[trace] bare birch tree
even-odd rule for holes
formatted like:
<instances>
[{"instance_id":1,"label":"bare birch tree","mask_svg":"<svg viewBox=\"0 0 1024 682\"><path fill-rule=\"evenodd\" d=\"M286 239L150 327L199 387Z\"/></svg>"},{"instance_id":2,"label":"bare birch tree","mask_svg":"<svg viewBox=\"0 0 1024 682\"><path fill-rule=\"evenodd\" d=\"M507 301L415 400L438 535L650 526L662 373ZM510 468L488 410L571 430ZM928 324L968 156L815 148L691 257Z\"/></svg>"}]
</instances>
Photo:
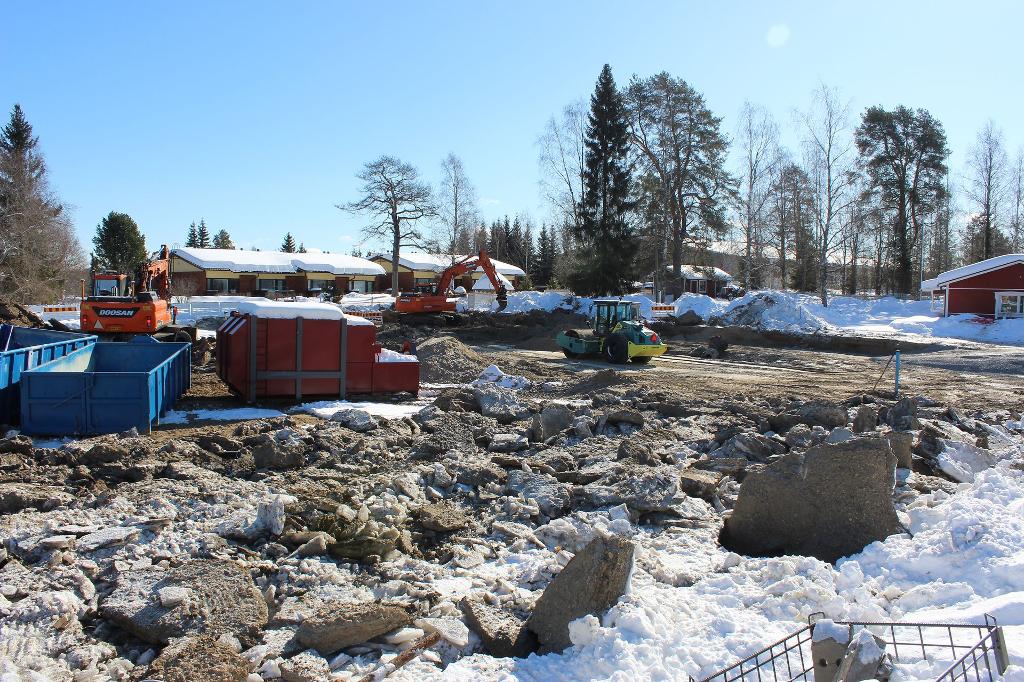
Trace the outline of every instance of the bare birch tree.
<instances>
[{"instance_id":1,"label":"bare birch tree","mask_svg":"<svg viewBox=\"0 0 1024 682\"><path fill-rule=\"evenodd\" d=\"M995 126L994 122L989 121L978 134L977 138L968 155L968 175L964 192L973 204L977 214L976 225L977 233L976 237L979 241L977 255L984 259L996 256L997 244L1003 241L1000 234L1001 212L1007 186L1007 159L1003 141L1002 131Z\"/></svg>"},{"instance_id":2,"label":"bare birch tree","mask_svg":"<svg viewBox=\"0 0 1024 682\"><path fill-rule=\"evenodd\" d=\"M816 191L815 203L818 255L818 293L823 306L828 306L828 290L827 281L829 257L842 242L842 231L838 218L850 201L850 187L852 180L853 139L849 121L849 102L841 100L838 90L822 83L813 93L810 108L803 112L798 112L797 119L803 129L806 165Z\"/></svg>"},{"instance_id":3,"label":"bare birch tree","mask_svg":"<svg viewBox=\"0 0 1024 682\"><path fill-rule=\"evenodd\" d=\"M420 180L418 171L411 165L391 156L384 156L366 164L356 177L362 181L361 198L353 202L336 205L339 209L354 214L365 214L374 221L363 228L364 239L375 239L391 243L392 289L396 295L399 291L399 259L402 246L416 246L423 243L423 234L418 227L418 221L424 218L434 217L438 214L429 184Z\"/></svg>"},{"instance_id":4,"label":"bare birch tree","mask_svg":"<svg viewBox=\"0 0 1024 682\"><path fill-rule=\"evenodd\" d=\"M742 274L745 289L763 286L763 274L766 207L771 196L770 189L772 177L778 157L778 128L769 111L761 106L752 104L748 101L742 106L736 140L742 155L739 177L740 210L739 215L744 241L744 253Z\"/></svg>"},{"instance_id":5,"label":"bare birch tree","mask_svg":"<svg viewBox=\"0 0 1024 682\"><path fill-rule=\"evenodd\" d=\"M540 183L542 192L557 212L561 220L577 228L582 224L583 177L585 148L584 141L587 121L588 107L584 100L579 100L566 106L559 117L552 116L547 122L544 133L538 138L541 178Z\"/></svg>"},{"instance_id":6,"label":"bare birch tree","mask_svg":"<svg viewBox=\"0 0 1024 682\"><path fill-rule=\"evenodd\" d=\"M1011 168L1009 188L1010 196L1010 237L1012 247L1015 253L1020 253L1024 246L1024 147L1019 149Z\"/></svg>"},{"instance_id":7,"label":"bare birch tree","mask_svg":"<svg viewBox=\"0 0 1024 682\"><path fill-rule=\"evenodd\" d=\"M450 152L442 162L442 175L438 199L438 214L440 221L440 233L437 240L449 255L465 254L470 248L472 233L476 226L478 214L475 188L467 176L461 158Z\"/></svg>"}]
</instances>

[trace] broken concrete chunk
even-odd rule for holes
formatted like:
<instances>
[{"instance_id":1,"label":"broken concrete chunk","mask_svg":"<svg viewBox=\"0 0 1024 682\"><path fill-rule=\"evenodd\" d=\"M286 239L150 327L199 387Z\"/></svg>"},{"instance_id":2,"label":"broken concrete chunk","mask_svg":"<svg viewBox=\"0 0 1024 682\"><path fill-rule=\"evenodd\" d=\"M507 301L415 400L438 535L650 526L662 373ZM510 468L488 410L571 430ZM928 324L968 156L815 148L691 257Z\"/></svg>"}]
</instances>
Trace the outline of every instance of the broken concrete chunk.
<instances>
[{"instance_id":1,"label":"broken concrete chunk","mask_svg":"<svg viewBox=\"0 0 1024 682\"><path fill-rule=\"evenodd\" d=\"M421 506L418 513L420 523L425 529L437 532L450 532L465 527L469 521L467 515L459 508L453 504L439 503L434 503Z\"/></svg>"},{"instance_id":2,"label":"broken concrete chunk","mask_svg":"<svg viewBox=\"0 0 1024 682\"><path fill-rule=\"evenodd\" d=\"M357 432L364 433L378 428L378 424L372 415L365 410L353 408L344 408L335 412L331 417L331 421L339 423L343 426Z\"/></svg>"},{"instance_id":3,"label":"broken concrete chunk","mask_svg":"<svg viewBox=\"0 0 1024 682\"><path fill-rule=\"evenodd\" d=\"M230 647L217 641L212 637L206 635L179 639L167 646L150 666L142 678L157 680L164 682L193 682L200 680L215 682L245 682L249 673L249 663Z\"/></svg>"},{"instance_id":4,"label":"broken concrete chunk","mask_svg":"<svg viewBox=\"0 0 1024 682\"><path fill-rule=\"evenodd\" d=\"M808 426L821 426L829 429L846 425L849 418L845 406L822 401L809 401L769 418L770 425L776 432L783 433L798 424L804 424Z\"/></svg>"},{"instance_id":5,"label":"broken concrete chunk","mask_svg":"<svg viewBox=\"0 0 1024 682\"><path fill-rule=\"evenodd\" d=\"M5 514L15 513L29 508L47 511L68 503L74 500L73 496L56 487L18 483L0 483L0 513Z\"/></svg>"},{"instance_id":6,"label":"broken concrete chunk","mask_svg":"<svg viewBox=\"0 0 1024 682\"><path fill-rule=\"evenodd\" d=\"M324 605L300 624L296 634L299 642L305 646L313 648L325 656L347 647L362 643L392 630L409 624L413 620L408 610L403 605L373 602L366 603L332 603Z\"/></svg>"},{"instance_id":7,"label":"broken concrete chunk","mask_svg":"<svg viewBox=\"0 0 1024 682\"><path fill-rule=\"evenodd\" d=\"M77 542L77 548L83 552L91 552L117 545L122 545L133 540L139 536L140 529L136 527L117 526L103 529L83 536Z\"/></svg>"},{"instance_id":8,"label":"broken concrete chunk","mask_svg":"<svg viewBox=\"0 0 1024 682\"><path fill-rule=\"evenodd\" d=\"M617 409L609 412L605 415L609 424L630 424L641 428L644 424L644 417L642 413L633 409Z\"/></svg>"},{"instance_id":9,"label":"broken concrete chunk","mask_svg":"<svg viewBox=\"0 0 1024 682\"><path fill-rule=\"evenodd\" d=\"M542 442L560 433L570 427L575 416L573 412L564 405L552 404L544 407L539 414L534 415L531 428L531 432L534 440Z\"/></svg>"},{"instance_id":10,"label":"broken concrete chunk","mask_svg":"<svg viewBox=\"0 0 1024 682\"><path fill-rule=\"evenodd\" d=\"M480 637L484 649L490 656L523 658L528 656L537 649L536 635L526 627L526 621L509 611L489 605L477 600L467 599L460 604L470 629Z\"/></svg>"},{"instance_id":11,"label":"broken concrete chunk","mask_svg":"<svg viewBox=\"0 0 1024 682\"><path fill-rule=\"evenodd\" d=\"M901 431L893 431L885 434L885 438L889 442L897 461L897 467L907 469L913 469L912 456L912 448L914 440L913 434Z\"/></svg>"},{"instance_id":12,"label":"broken concrete chunk","mask_svg":"<svg viewBox=\"0 0 1024 682\"><path fill-rule=\"evenodd\" d=\"M253 644L268 619L267 604L249 575L233 562L218 560L194 560L170 571L151 568L125 572L120 575L113 591L100 605L100 614L146 642L165 643L174 638L186 635L208 635L215 638L229 632L248 645ZM188 598L178 601L179 592L164 592L165 588L180 588L188 591ZM164 594L168 594L170 607L162 603Z\"/></svg>"},{"instance_id":13,"label":"broken concrete chunk","mask_svg":"<svg viewBox=\"0 0 1024 682\"><path fill-rule=\"evenodd\" d=\"M741 486L737 502L722 534L723 545L739 553L761 556L798 555L812 556L831 562L860 551L868 544L903 531L892 504L896 459L886 439L868 437L849 440L839 444L814 446L802 454L791 453L757 471L749 471Z\"/></svg>"},{"instance_id":14,"label":"broken concrete chunk","mask_svg":"<svg viewBox=\"0 0 1024 682\"><path fill-rule=\"evenodd\" d=\"M526 500L532 499L536 501L542 513L550 517L560 516L566 512L570 506L572 486L566 483L562 483L549 474L529 473L519 470L513 470L508 473L508 487L511 492L520 494Z\"/></svg>"},{"instance_id":15,"label":"broken concrete chunk","mask_svg":"<svg viewBox=\"0 0 1024 682\"><path fill-rule=\"evenodd\" d=\"M857 410L853 419L852 430L856 433L862 433L875 430L878 420L878 410L874 407L870 405L860 405Z\"/></svg>"},{"instance_id":16,"label":"broken concrete chunk","mask_svg":"<svg viewBox=\"0 0 1024 682\"><path fill-rule=\"evenodd\" d=\"M313 650L307 650L287 660L280 664L281 679L285 682L319 682L330 679L331 673L329 662Z\"/></svg>"},{"instance_id":17,"label":"broken concrete chunk","mask_svg":"<svg viewBox=\"0 0 1024 682\"><path fill-rule=\"evenodd\" d=\"M527 627L537 635L542 652L559 652L571 645L568 626L571 621L588 614L600 615L617 602L626 589L633 562L634 546L632 542L617 535L606 538L596 537L582 551L575 555L547 587L535 605Z\"/></svg>"}]
</instances>

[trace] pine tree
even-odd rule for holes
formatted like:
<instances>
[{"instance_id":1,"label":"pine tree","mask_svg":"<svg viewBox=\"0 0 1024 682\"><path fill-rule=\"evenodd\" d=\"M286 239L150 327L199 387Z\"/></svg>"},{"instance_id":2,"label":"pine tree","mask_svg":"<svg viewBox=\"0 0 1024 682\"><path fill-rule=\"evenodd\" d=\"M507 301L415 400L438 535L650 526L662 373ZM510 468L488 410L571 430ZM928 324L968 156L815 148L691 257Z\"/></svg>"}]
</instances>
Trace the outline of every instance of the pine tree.
<instances>
[{"instance_id":1,"label":"pine tree","mask_svg":"<svg viewBox=\"0 0 1024 682\"><path fill-rule=\"evenodd\" d=\"M133 274L138 266L147 260L145 240L136 223L130 216L124 213L110 212L98 225L93 240L97 262L102 267L120 273Z\"/></svg>"},{"instance_id":2,"label":"pine tree","mask_svg":"<svg viewBox=\"0 0 1024 682\"><path fill-rule=\"evenodd\" d=\"M307 253L307 251L305 247L304 248L304 243L300 243L298 250L298 253Z\"/></svg>"},{"instance_id":3,"label":"pine tree","mask_svg":"<svg viewBox=\"0 0 1024 682\"><path fill-rule=\"evenodd\" d=\"M213 248L220 249L226 249L230 250L235 248L230 236L226 230L222 229L214 235L212 245L213 243Z\"/></svg>"},{"instance_id":4,"label":"pine tree","mask_svg":"<svg viewBox=\"0 0 1024 682\"><path fill-rule=\"evenodd\" d=\"M286 233L286 234L281 246L281 251L288 253L292 253L296 252L296 244L294 239L290 232Z\"/></svg>"},{"instance_id":5,"label":"pine tree","mask_svg":"<svg viewBox=\"0 0 1024 682\"><path fill-rule=\"evenodd\" d=\"M210 248L211 244L209 230L206 225L204 220L201 219L197 232L197 247L205 249Z\"/></svg>"},{"instance_id":6,"label":"pine tree","mask_svg":"<svg viewBox=\"0 0 1024 682\"><path fill-rule=\"evenodd\" d=\"M193 221L189 228L185 245L186 248L198 248L199 244L197 227L195 222Z\"/></svg>"},{"instance_id":7,"label":"pine tree","mask_svg":"<svg viewBox=\"0 0 1024 682\"><path fill-rule=\"evenodd\" d=\"M634 203L630 196L629 135L626 112L622 96L616 88L610 66L606 64L599 77L592 98L585 139L584 190L581 224L577 231L579 264L569 283L578 294L621 294L626 292L634 278L634 261L638 248L638 239L628 219Z\"/></svg>"}]
</instances>

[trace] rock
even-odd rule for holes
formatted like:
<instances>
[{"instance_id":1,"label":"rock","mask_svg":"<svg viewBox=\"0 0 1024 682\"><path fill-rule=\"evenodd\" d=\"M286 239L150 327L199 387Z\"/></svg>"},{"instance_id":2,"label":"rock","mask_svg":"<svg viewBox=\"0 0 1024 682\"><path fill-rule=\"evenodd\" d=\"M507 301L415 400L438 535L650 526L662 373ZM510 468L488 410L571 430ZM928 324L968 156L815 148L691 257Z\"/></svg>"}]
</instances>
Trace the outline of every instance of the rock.
<instances>
[{"instance_id":1,"label":"rock","mask_svg":"<svg viewBox=\"0 0 1024 682\"><path fill-rule=\"evenodd\" d=\"M874 407L870 405L860 405L857 410L853 419L852 427L855 433L862 433L875 430L878 422L878 410Z\"/></svg>"},{"instance_id":2,"label":"rock","mask_svg":"<svg viewBox=\"0 0 1024 682\"><path fill-rule=\"evenodd\" d=\"M328 660L313 650L307 650L283 662L280 666L281 678L286 682L320 682L331 678L331 670Z\"/></svg>"},{"instance_id":3,"label":"rock","mask_svg":"<svg viewBox=\"0 0 1024 682\"><path fill-rule=\"evenodd\" d=\"M803 424L797 424L790 428L786 434L784 439L787 445L792 448L805 448L810 446L813 441L813 437L811 429L807 426Z\"/></svg>"},{"instance_id":4,"label":"rock","mask_svg":"<svg viewBox=\"0 0 1024 682\"><path fill-rule=\"evenodd\" d=\"M149 642L165 643L174 638L189 635L208 635L214 638L226 633L233 634L248 645L254 644L268 619L268 605L248 574L231 561L196 559L170 571L148 568L121 573L113 591L100 605L100 614L139 638ZM187 589L190 597L170 608L161 604L161 596L168 587Z\"/></svg>"},{"instance_id":5,"label":"rock","mask_svg":"<svg viewBox=\"0 0 1024 682\"><path fill-rule=\"evenodd\" d=\"M907 469L913 469L912 454L912 448L914 440L913 434L902 431L893 431L885 434L885 439L889 442L897 461L897 467Z\"/></svg>"},{"instance_id":6,"label":"rock","mask_svg":"<svg viewBox=\"0 0 1024 682\"><path fill-rule=\"evenodd\" d=\"M477 487L505 480L507 475L504 469L489 461L471 460L461 459L448 463L447 468L456 478L458 482L470 486Z\"/></svg>"},{"instance_id":7,"label":"rock","mask_svg":"<svg viewBox=\"0 0 1024 682\"><path fill-rule=\"evenodd\" d=\"M831 431L825 441L827 443L831 444L844 442L853 438L854 438L854 432L846 427L837 427Z\"/></svg>"},{"instance_id":8,"label":"rock","mask_svg":"<svg viewBox=\"0 0 1024 682\"><path fill-rule=\"evenodd\" d=\"M757 471L749 471L741 486L735 507L723 530L722 544L733 551L757 556L804 555L831 562L860 551L869 543L903 531L892 504L896 459L887 441L880 438L857 438L839 444L814 446L804 453L791 453Z\"/></svg>"},{"instance_id":9,"label":"rock","mask_svg":"<svg viewBox=\"0 0 1024 682\"><path fill-rule=\"evenodd\" d=\"M621 473L614 473L594 483L583 486L579 493L587 499L591 507L610 507L624 504L631 509L641 512L667 511L680 501L679 476L678 470L671 466L660 466L643 470L632 475Z\"/></svg>"},{"instance_id":10,"label":"rock","mask_svg":"<svg viewBox=\"0 0 1024 682\"><path fill-rule=\"evenodd\" d=\"M104 464L121 463L131 459L131 454L124 444L110 437L108 437L97 442L88 449L82 456L80 460L82 464L89 466Z\"/></svg>"},{"instance_id":11,"label":"rock","mask_svg":"<svg viewBox=\"0 0 1024 682\"><path fill-rule=\"evenodd\" d=\"M299 467L305 465L305 448L303 443L289 440L282 441L269 434L261 434L253 437L252 452L256 468L284 469Z\"/></svg>"},{"instance_id":12,"label":"rock","mask_svg":"<svg viewBox=\"0 0 1024 682\"><path fill-rule=\"evenodd\" d=\"M885 410L884 417L886 423L893 427L894 430L915 430L921 426L917 419L917 405L911 398L903 398L894 405Z\"/></svg>"},{"instance_id":13,"label":"rock","mask_svg":"<svg viewBox=\"0 0 1024 682\"><path fill-rule=\"evenodd\" d=\"M661 464L661 460L655 456L653 449L649 443L641 442L629 438L625 438L620 441L617 451L617 459L621 460L630 459L644 465L655 466Z\"/></svg>"},{"instance_id":14,"label":"rock","mask_svg":"<svg viewBox=\"0 0 1024 682\"><path fill-rule=\"evenodd\" d=\"M514 390L489 383L473 386L472 391L482 415L496 419L499 423L506 424L529 417L530 411L528 407L520 401L518 393Z\"/></svg>"},{"instance_id":15,"label":"rock","mask_svg":"<svg viewBox=\"0 0 1024 682\"><path fill-rule=\"evenodd\" d=\"M297 639L302 645L313 648L325 656L344 648L360 644L389 631L409 624L413 620L408 610L403 605L375 602L364 603L332 603L326 604L301 622L296 634Z\"/></svg>"},{"instance_id":16,"label":"rock","mask_svg":"<svg viewBox=\"0 0 1024 682\"><path fill-rule=\"evenodd\" d=\"M116 526L99 530L85 535L78 540L77 545L78 550L82 552L92 552L104 548L116 545L122 545L137 538L140 533L140 529L136 527Z\"/></svg>"},{"instance_id":17,"label":"rock","mask_svg":"<svg viewBox=\"0 0 1024 682\"><path fill-rule=\"evenodd\" d=\"M459 648L469 646L469 629L461 620L454 618L428 618L415 619L414 625L428 633L436 632L445 640Z\"/></svg>"},{"instance_id":18,"label":"rock","mask_svg":"<svg viewBox=\"0 0 1024 682\"><path fill-rule=\"evenodd\" d=\"M370 431L378 428L378 424L374 417L364 410L352 408L344 408L335 412L331 417L331 422L336 422L349 429L362 433Z\"/></svg>"},{"instance_id":19,"label":"rock","mask_svg":"<svg viewBox=\"0 0 1024 682\"><path fill-rule=\"evenodd\" d=\"M701 498L709 501L717 495L719 485L722 479L722 474L714 471L705 471L693 468L688 468L681 471L679 477L679 487L688 496Z\"/></svg>"},{"instance_id":20,"label":"rock","mask_svg":"<svg viewBox=\"0 0 1024 682\"><path fill-rule=\"evenodd\" d=\"M525 658L537 649L536 637L526 626L526 620L520 618L508 611L487 605L481 601L466 598L461 604L461 608L470 629L480 637L484 649L490 656Z\"/></svg>"},{"instance_id":21,"label":"rock","mask_svg":"<svg viewBox=\"0 0 1024 682\"><path fill-rule=\"evenodd\" d=\"M466 527L469 522L467 514L453 504L438 503L421 506L418 513L420 523L425 529L437 532L449 532Z\"/></svg>"},{"instance_id":22,"label":"rock","mask_svg":"<svg viewBox=\"0 0 1024 682\"><path fill-rule=\"evenodd\" d=\"M852 638L834 676L836 680L847 680L851 681L862 680L889 679L889 674L878 676L879 668L884 665L889 673L890 662L885 652L887 642L865 629L857 632Z\"/></svg>"},{"instance_id":23,"label":"rock","mask_svg":"<svg viewBox=\"0 0 1024 682\"><path fill-rule=\"evenodd\" d=\"M42 485L22 483L0 483L0 513L5 514L15 513L27 509L35 509L47 511L72 502L75 498L59 488Z\"/></svg>"},{"instance_id":24,"label":"rock","mask_svg":"<svg viewBox=\"0 0 1024 682\"><path fill-rule=\"evenodd\" d=\"M573 421L571 427L573 433L577 438L584 439L593 437L593 433L592 428L594 423L591 419L585 416L578 416Z\"/></svg>"},{"instance_id":25,"label":"rock","mask_svg":"<svg viewBox=\"0 0 1024 682\"><path fill-rule=\"evenodd\" d=\"M557 435L570 427L575 416L573 412L566 406L557 404L552 404L544 407L539 414L534 415L531 430L533 440L542 442Z\"/></svg>"},{"instance_id":26,"label":"rock","mask_svg":"<svg viewBox=\"0 0 1024 682\"><path fill-rule=\"evenodd\" d=\"M704 319L692 309L691 310L687 310L674 318L675 324L682 326L693 326L702 324Z\"/></svg>"},{"instance_id":27,"label":"rock","mask_svg":"<svg viewBox=\"0 0 1024 682\"><path fill-rule=\"evenodd\" d=\"M515 452L528 449L530 445L528 439L524 436L511 433L500 433L494 435L487 449L492 452L502 452L504 453Z\"/></svg>"},{"instance_id":28,"label":"rock","mask_svg":"<svg viewBox=\"0 0 1024 682\"><path fill-rule=\"evenodd\" d=\"M750 461L759 462L767 461L772 456L785 452L785 447L782 443L755 432L741 432L733 436L719 448L709 454L711 458L722 457L732 457L741 456Z\"/></svg>"},{"instance_id":29,"label":"rock","mask_svg":"<svg viewBox=\"0 0 1024 682\"><path fill-rule=\"evenodd\" d=\"M510 491L518 493L525 499L535 499L542 513L549 517L561 516L569 509L571 498L571 485L560 482L551 475L536 473L529 473L519 470L513 470L508 473L508 486Z\"/></svg>"},{"instance_id":30,"label":"rock","mask_svg":"<svg viewBox=\"0 0 1024 682\"><path fill-rule=\"evenodd\" d=\"M242 444L240 441L215 433L200 434L196 439L196 443L202 449L216 454L231 453L236 453L241 450Z\"/></svg>"},{"instance_id":31,"label":"rock","mask_svg":"<svg viewBox=\"0 0 1024 682\"><path fill-rule=\"evenodd\" d=\"M170 609L185 603L190 599L191 591L187 588L176 586L169 586L161 588L157 591L160 604L164 607Z\"/></svg>"},{"instance_id":32,"label":"rock","mask_svg":"<svg viewBox=\"0 0 1024 682\"><path fill-rule=\"evenodd\" d=\"M34 447L32 439L27 436L18 434L10 437L0 438L0 454L6 454L10 453L19 454L28 457L33 455Z\"/></svg>"},{"instance_id":33,"label":"rock","mask_svg":"<svg viewBox=\"0 0 1024 682\"><path fill-rule=\"evenodd\" d=\"M828 429L847 425L848 415L845 406L824 401L811 401L789 409L769 418L770 425L776 432L783 433L798 424L804 424L808 426L821 426Z\"/></svg>"},{"instance_id":34,"label":"rock","mask_svg":"<svg viewBox=\"0 0 1024 682\"><path fill-rule=\"evenodd\" d=\"M537 636L542 652L559 652L571 645L568 626L571 621L588 614L600 615L617 602L626 589L633 562L634 546L632 542L617 535L606 538L596 537L583 550L576 554L547 587L537 601L527 625Z\"/></svg>"},{"instance_id":35,"label":"rock","mask_svg":"<svg viewBox=\"0 0 1024 682\"><path fill-rule=\"evenodd\" d=\"M204 635L193 637L185 637L177 640L165 648L149 667L142 679L166 682L195 682L199 680L211 682L245 682L250 670L248 662L230 647L217 641L212 637Z\"/></svg>"},{"instance_id":36,"label":"rock","mask_svg":"<svg viewBox=\"0 0 1024 682\"><path fill-rule=\"evenodd\" d=\"M630 424L637 427L642 427L644 424L644 417L642 413L633 409L616 409L606 413L606 419L609 424Z\"/></svg>"}]
</instances>

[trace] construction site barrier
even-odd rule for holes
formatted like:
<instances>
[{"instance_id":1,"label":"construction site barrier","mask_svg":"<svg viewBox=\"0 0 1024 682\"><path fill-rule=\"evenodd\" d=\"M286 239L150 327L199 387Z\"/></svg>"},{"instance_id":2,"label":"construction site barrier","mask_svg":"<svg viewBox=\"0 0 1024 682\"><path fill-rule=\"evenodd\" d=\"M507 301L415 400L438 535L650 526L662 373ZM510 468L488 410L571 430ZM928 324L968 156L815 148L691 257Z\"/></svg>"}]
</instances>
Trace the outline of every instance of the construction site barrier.
<instances>
[{"instance_id":1,"label":"construction site barrier","mask_svg":"<svg viewBox=\"0 0 1024 682\"><path fill-rule=\"evenodd\" d=\"M369 319L375 326L380 327L383 325L383 315L382 311L355 311L345 310L345 315L351 315L367 319Z\"/></svg>"},{"instance_id":2,"label":"construction site barrier","mask_svg":"<svg viewBox=\"0 0 1024 682\"><path fill-rule=\"evenodd\" d=\"M656 304L651 306L652 316L656 318L669 316L675 313L675 307L671 305L666 305Z\"/></svg>"},{"instance_id":3,"label":"construction site barrier","mask_svg":"<svg viewBox=\"0 0 1024 682\"><path fill-rule=\"evenodd\" d=\"M43 312L46 313L74 312L78 312L79 308L78 306L43 306Z\"/></svg>"}]
</instances>

